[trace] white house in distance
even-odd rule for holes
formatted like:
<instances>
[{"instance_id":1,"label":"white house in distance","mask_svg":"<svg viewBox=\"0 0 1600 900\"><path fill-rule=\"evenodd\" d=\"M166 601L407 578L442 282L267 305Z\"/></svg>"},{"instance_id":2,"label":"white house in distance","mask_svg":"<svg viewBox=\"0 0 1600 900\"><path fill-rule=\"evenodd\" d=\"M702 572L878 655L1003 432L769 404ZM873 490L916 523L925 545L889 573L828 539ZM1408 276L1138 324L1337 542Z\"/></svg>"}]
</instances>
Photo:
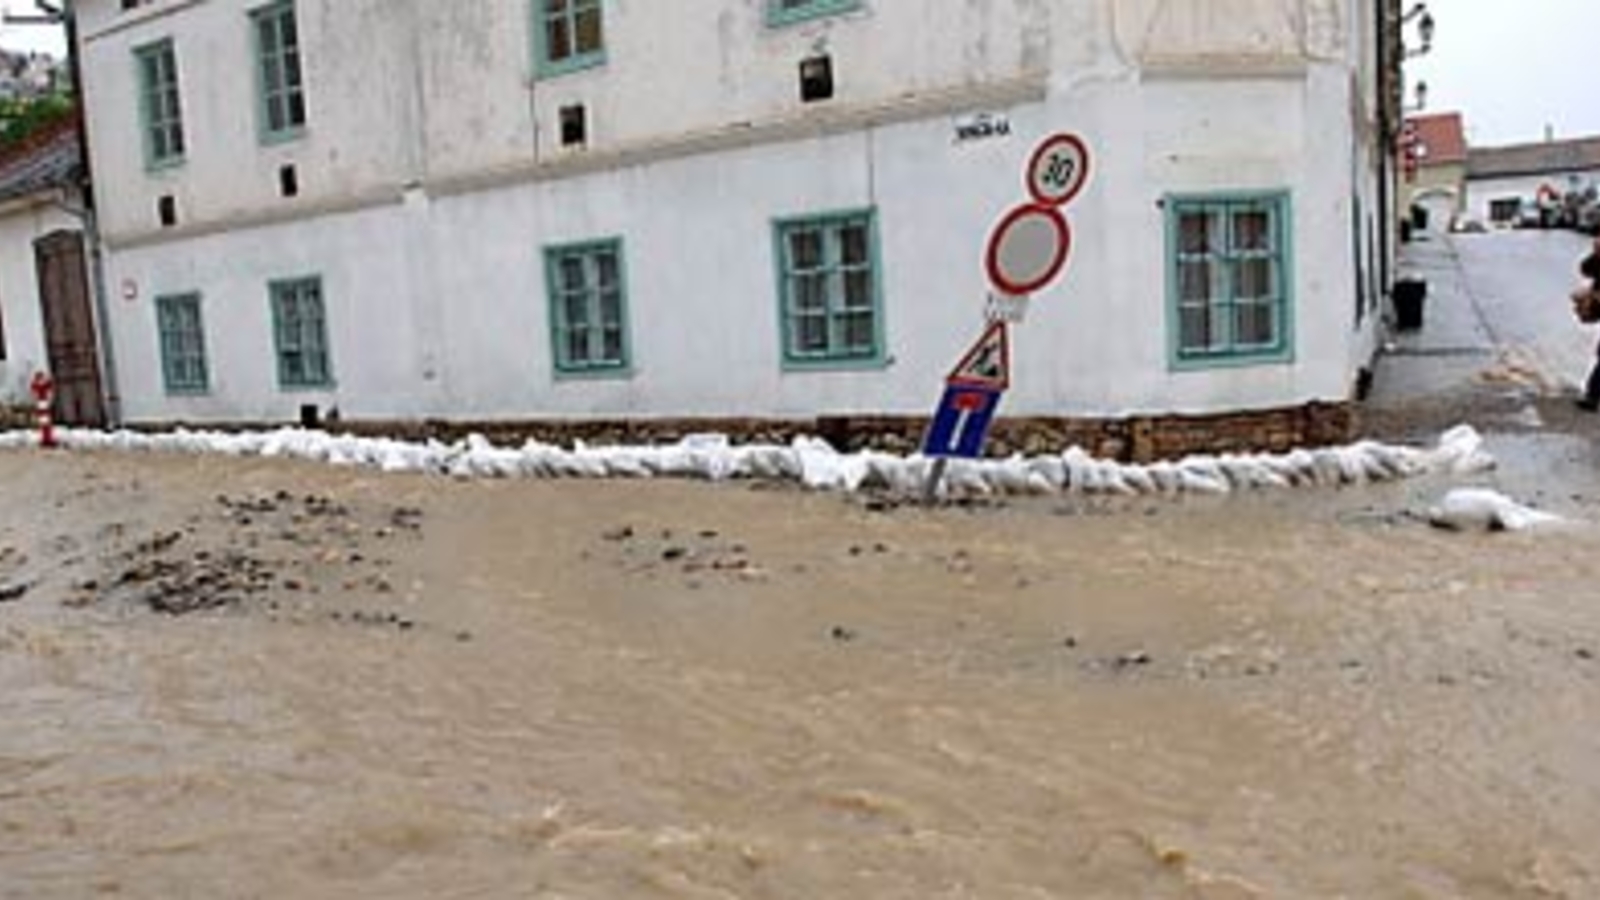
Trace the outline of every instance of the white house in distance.
<instances>
[{"instance_id":1,"label":"white house in distance","mask_svg":"<svg viewBox=\"0 0 1600 900\"><path fill-rule=\"evenodd\" d=\"M309 408L355 421L572 422L671 420L803 421L858 415L913 423L928 415L951 366L979 333L988 289L981 257L993 223L1025 198L1022 170L1037 142L1060 131L1081 135L1093 153L1093 177L1068 211L1075 234L1070 268L1013 332L1014 375L1002 416L1140 426L1183 445L1244 429L1237 441L1274 444L1338 438L1355 385L1377 346L1374 317L1390 245L1385 69L1379 37L1399 19L1394 0L684 0L76 0L77 32L110 307L105 336L116 345L122 418L134 423L295 421Z\"/></svg>"},{"instance_id":2,"label":"white house in distance","mask_svg":"<svg viewBox=\"0 0 1600 900\"><path fill-rule=\"evenodd\" d=\"M82 153L73 116L46 125L16 145L0 152L0 408L31 407L30 382L37 373L49 372L57 383L57 407L68 421L96 426L105 422L101 348L96 343L88 251L83 234Z\"/></svg>"},{"instance_id":3,"label":"white house in distance","mask_svg":"<svg viewBox=\"0 0 1600 900\"><path fill-rule=\"evenodd\" d=\"M1471 149L1466 175L1468 209L1478 221L1510 224L1516 222L1524 207L1547 195L1558 199L1569 193L1582 193L1600 186L1600 137L1584 138Z\"/></svg>"}]
</instances>

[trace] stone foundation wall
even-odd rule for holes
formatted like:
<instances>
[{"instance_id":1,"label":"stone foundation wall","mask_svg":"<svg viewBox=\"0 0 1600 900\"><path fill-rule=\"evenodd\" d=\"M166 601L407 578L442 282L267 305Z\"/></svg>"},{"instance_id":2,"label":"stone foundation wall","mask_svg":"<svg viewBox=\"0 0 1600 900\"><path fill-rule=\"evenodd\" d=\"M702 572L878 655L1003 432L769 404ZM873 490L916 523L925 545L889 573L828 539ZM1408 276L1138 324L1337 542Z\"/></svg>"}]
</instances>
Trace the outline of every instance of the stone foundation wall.
<instances>
[{"instance_id":1,"label":"stone foundation wall","mask_svg":"<svg viewBox=\"0 0 1600 900\"><path fill-rule=\"evenodd\" d=\"M1298 448L1343 444L1355 439L1360 431L1357 409L1353 403L1319 403L1302 407L1204 416L1165 416L1100 419L1033 417L1001 418L993 424L986 450L990 457L1048 454L1076 444L1100 459L1138 463L1175 459L1198 453L1284 452ZM385 421L332 421L321 423L329 432L451 442L476 431L501 446L517 446L531 439L566 447L579 440L592 445L658 444L674 442L692 433L726 433L737 443L787 444L800 435L821 437L843 452L871 449L906 455L920 448L926 418L862 416L795 420L691 419L523 422ZM0 409L0 430L33 429L31 409ZM256 430L277 426L242 422L234 425L188 425L195 429ZM166 430L186 423L138 426L143 431Z\"/></svg>"},{"instance_id":2,"label":"stone foundation wall","mask_svg":"<svg viewBox=\"0 0 1600 900\"><path fill-rule=\"evenodd\" d=\"M1349 443L1358 433L1357 413L1352 403L1328 403L1294 408L1203 416L1163 416L1114 419L1085 419L1030 417L997 419L986 449L992 457L1054 453L1076 444L1100 459L1143 463L1205 453L1285 452L1297 448ZM375 436L452 441L477 431L498 445L517 446L531 439L566 447L579 440L592 445L658 444L674 442L689 434L712 432L727 434L737 443L787 444L800 435L820 436L841 451L872 449L907 455L918 450L926 423L926 418L860 416L799 420L701 419L528 422L323 422L329 431Z\"/></svg>"},{"instance_id":3,"label":"stone foundation wall","mask_svg":"<svg viewBox=\"0 0 1600 900\"><path fill-rule=\"evenodd\" d=\"M0 406L0 431L7 431L31 429L36 427L33 407L22 405L13 405L9 406Z\"/></svg>"}]
</instances>

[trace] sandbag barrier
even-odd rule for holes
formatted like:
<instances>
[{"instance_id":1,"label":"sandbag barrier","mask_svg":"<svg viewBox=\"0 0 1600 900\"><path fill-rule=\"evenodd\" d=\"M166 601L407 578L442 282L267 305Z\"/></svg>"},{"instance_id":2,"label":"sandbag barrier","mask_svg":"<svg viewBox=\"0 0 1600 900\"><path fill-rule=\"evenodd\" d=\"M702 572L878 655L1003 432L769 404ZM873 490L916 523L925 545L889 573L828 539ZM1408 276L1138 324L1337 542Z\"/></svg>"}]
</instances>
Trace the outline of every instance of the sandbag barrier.
<instances>
[{"instance_id":1,"label":"sandbag barrier","mask_svg":"<svg viewBox=\"0 0 1600 900\"><path fill-rule=\"evenodd\" d=\"M665 478L790 481L821 491L882 491L905 496L919 495L933 460L917 455L907 457L876 451L841 454L819 438L800 437L789 445L734 445L725 434L694 435L663 446L591 447L578 442L571 450L531 440L519 448L496 447L478 433L448 445L434 440L421 443L287 428L272 431L232 433L178 429L167 433L62 429L56 434L61 445L72 450L212 454L235 457L285 458L398 472L432 473L464 478L541 478L554 479ZM1367 441L1346 446L1257 455L1199 455L1172 462L1129 464L1094 459L1077 446L1056 455L951 462L941 492L947 498L1063 494L1108 495L1221 495L1250 490L1347 486L1386 482L1437 472L1466 475L1495 467L1477 430L1462 425L1444 434L1434 448L1418 448ZM38 443L32 431L0 433L0 449L22 449Z\"/></svg>"}]
</instances>

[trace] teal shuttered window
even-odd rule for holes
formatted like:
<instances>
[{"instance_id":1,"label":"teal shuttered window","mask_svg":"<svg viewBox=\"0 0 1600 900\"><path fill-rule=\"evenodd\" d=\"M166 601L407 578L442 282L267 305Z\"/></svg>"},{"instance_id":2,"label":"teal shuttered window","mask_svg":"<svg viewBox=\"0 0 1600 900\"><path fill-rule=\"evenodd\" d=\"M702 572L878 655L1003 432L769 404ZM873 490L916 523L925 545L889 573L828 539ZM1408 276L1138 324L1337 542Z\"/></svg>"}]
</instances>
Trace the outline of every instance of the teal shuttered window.
<instances>
[{"instance_id":1,"label":"teal shuttered window","mask_svg":"<svg viewBox=\"0 0 1600 900\"><path fill-rule=\"evenodd\" d=\"M301 56L295 9L292 0L285 0L254 10L251 14L257 60L258 105L262 138L268 142L295 137L303 130L307 117Z\"/></svg>"},{"instance_id":2,"label":"teal shuttered window","mask_svg":"<svg viewBox=\"0 0 1600 900\"><path fill-rule=\"evenodd\" d=\"M176 53L173 42L169 39L137 48L134 52L137 67L140 107L146 162L151 168L174 164L182 160L186 150Z\"/></svg>"},{"instance_id":3,"label":"teal shuttered window","mask_svg":"<svg viewBox=\"0 0 1600 900\"><path fill-rule=\"evenodd\" d=\"M778 284L784 363L790 367L833 366L840 364L880 364L883 358L883 321L880 268L874 214L868 210L778 221L775 225L775 251L778 263Z\"/></svg>"},{"instance_id":4,"label":"teal shuttered window","mask_svg":"<svg viewBox=\"0 0 1600 900\"><path fill-rule=\"evenodd\" d=\"M855 10L861 7L861 0L764 0L766 7L766 21L769 26L775 27Z\"/></svg>"},{"instance_id":5,"label":"teal shuttered window","mask_svg":"<svg viewBox=\"0 0 1600 900\"><path fill-rule=\"evenodd\" d=\"M603 0L534 0L534 18L536 72L541 76L550 77L602 64L605 58L604 41Z\"/></svg>"},{"instance_id":6,"label":"teal shuttered window","mask_svg":"<svg viewBox=\"0 0 1600 900\"><path fill-rule=\"evenodd\" d=\"M558 375L613 374L626 373L631 365L627 323L626 283L622 241L613 239L547 248L545 254L552 348L555 370Z\"/></svg>"},{"instance_id":7,"label":"teal shuttered window","mask_svg":"<svg viewBox=\"0 0 1600 900\"><path fill-rule=\"evenodd\" d=\"M1292 354L1292 259L1289 197L1285 193L1206 197L1173 197L1167 199L1169 304L1174 363L1180 368L1259 361L1286 361Z\"/></svg>"},{"instance_id":8,"label":"teal shuttered window","mask_svg":"<svg viewBox=\"0 0 1600 900\"><path fill-rule=\"evenodd\" d=\"M165 387L169 394L189 394L204 393L208 390L209 384L200 294L195 293L157 297L156 302L159 342Z\"/></svg>"},{"instance_id":9,"label":"teal shuttered window","mask_svg":"<svg viewBox=\"0 0 1600 900\"><path fill-rule=\"evenodd\" d=\"M326 315L320 278L312 277L272 283L269 288L273 316L279 385L286 389L318 388L331 386L333 382L327 339Z\"/></svg>"}]
</instances>

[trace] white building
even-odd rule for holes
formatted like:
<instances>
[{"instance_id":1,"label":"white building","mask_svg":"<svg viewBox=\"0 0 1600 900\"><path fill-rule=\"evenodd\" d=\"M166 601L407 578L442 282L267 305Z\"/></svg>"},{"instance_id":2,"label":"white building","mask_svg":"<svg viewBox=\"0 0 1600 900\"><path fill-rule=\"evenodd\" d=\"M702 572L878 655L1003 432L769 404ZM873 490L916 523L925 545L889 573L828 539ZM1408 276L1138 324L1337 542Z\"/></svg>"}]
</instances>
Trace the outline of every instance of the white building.
<instances>
[{"instance_id":1,"label":"white building","mask_svg":"<svg viewBox=\"0 0 1600 900\"><path fill-rule=\"evenodd\" d=\"M1510 224L1516 222L1524 208L1546 197L1558 200L1568 194L1580 194L1600 187L1600 138L1588 138L1471 149L1466 175L1468 211L1477 221Z\"/></svg>"},{"instance_id":2,"label":"white building","mask_svg":"<svg viewBox=\"0 0 1600 900\"><path fill-rule=\"evenodd\" d=\"M69 117L46 126L20 144L0 152L0 407L23 407L34 402L28 386L36 373L51 372L59 386L58 408L69 421L93 424L104 422L101 350L95 342L95 320L87 250L83 235L84 198L80 189L82 157L74 120Z\"/></svg>"},{"instance_id":3,"label":"white building","mask_svg":"<svg viewBox=\"0 0 1600 900\"><path fill-rule=\"evenodd\" d=\"M993 222L1024 199L1022 169L1037 141L1059 131L1082 135L1094 154L1092 181L1068 210L1075 236L1071 268L1014 332L1014 377L1003 415L1101 419L1282 411L1347 402L1376 345L1374 316L1387 249L1380 0L674 0L80 0L75 4L95 187L102 224L122 417L134 422L295 420L308 405L350 420L795 419L859 414L925 417L950 366L978 333L987 289L981 256ZM963 127L983 113L1004 126L975 139Z\"/></svg>"}]
</instances>

